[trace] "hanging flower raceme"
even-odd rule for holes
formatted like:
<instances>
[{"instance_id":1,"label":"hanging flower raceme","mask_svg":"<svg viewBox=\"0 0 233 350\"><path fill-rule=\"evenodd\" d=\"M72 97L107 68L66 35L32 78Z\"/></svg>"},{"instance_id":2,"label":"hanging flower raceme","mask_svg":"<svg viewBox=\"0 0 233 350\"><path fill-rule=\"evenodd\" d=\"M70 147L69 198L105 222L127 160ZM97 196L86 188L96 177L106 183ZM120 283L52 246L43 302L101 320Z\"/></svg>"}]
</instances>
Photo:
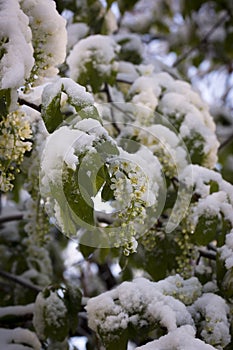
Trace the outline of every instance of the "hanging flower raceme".
<instances>
[{"instance_id":1,"label":"hanging flower raceme","mask_svg":"<svg viewBox=\"0 0 233 350\"><path fill-rule=\"evenodd\" d=\"M13 181L15 177L15 172L19 172L19 166L22 162L24 157L25 152L31 151L31 142L29 141L32 137L30 125L28 121L25 113L19 109L19 110L12 112L5 117L4 116L0 122L0 157L1 161L0 170L0 183L2 191L7 192L13 188L12 180Z\"/></svg>"}]
</instances>

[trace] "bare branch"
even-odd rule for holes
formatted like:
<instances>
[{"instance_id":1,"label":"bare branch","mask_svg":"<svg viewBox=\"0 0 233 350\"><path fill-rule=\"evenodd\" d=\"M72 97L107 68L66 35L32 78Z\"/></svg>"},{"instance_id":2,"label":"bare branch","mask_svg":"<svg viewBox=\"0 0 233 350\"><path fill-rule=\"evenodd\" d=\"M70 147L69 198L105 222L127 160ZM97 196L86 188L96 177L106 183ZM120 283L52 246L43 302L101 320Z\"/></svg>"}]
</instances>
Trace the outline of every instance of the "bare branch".
<instances>
[{"instance_id":1,"label":"bare branch","mask_svg":"<svg viewBox=\"0 0 233 350\"><path fill-rule=\"evenodd\" d=\"M114 117L114 113L113 112L111 108L111 110L112 124L119 135L121 131L116 122ZM108 102L113 103L112 96L111 96L108 84L105 84L105 90L107 97Z\"/></svg>"},{"instance_id":2,"label":"bare branch","mask_svg":"<svg viewBox=\"0 0 233 350\"><path fill-rule=\"evenodd\" d=\"M192 53L199 48L202 44L206 42L209 38L221 24L223 24L229 17L229 13L226 13L221 17L219 19L210 29L204 36L201 40L196 46L192 47L187 51L185 52L174 62L173 67L176 67Z\"/></svg>"},{"instance_id":3,"label":"bare branch","mask_svg":"<svg viewBox=\"0 0 233 350\"><path fill-rule=\"evenodd\" d=\"M21 98L18 98L18 101L19 105L25 105L39 112L41 112L41 105L39 105L39 106L25 100Z\"/></svg>"},{"instance_id":4,"label":"bare branch","mask_svg":"<svg viewBox=\"0 0 233 350\"><path fill-rule=\"evenodd\" d=\"M0 224L11 221L18 221L23 219L23 214L21 213L16 214L10 215L0 216Z\"/></svg>"},{"instance_id":5,"label":"bare branch","mask_svg":"<svg viewBox=\"0 0 233 350\"><path fill-rule=\"evenodd\" d=\"M221 150L231 142L232 142L233 138L233 133L231 133L229 137L221 143L218 150Z\"/></svg>"},{"instance_id":6,"label":"bare branch","mask_svg":"<svg viewBox=\"0 0 233 350\"><path fill-rule=\"evenodd\" d=\"M23 305L9 306L4 307L0 307L0 318L2 318L6 316L12 315L17 316L23 316L27 314L33 314L34 312L34 303L30 303L32 304Z\"/></svg>"},{"instance_id":7,"label":"bare branch","mask_svg":"<svg viewBox=\"0 0 233 350\"><path fill-rule=\"evenodd\" d=\"M199 250L200 257L204 257L209 259L212 260L216 260L216 252L212 251L210 251L203 249L199 249L198 252Z\"/></svg>"},{"instance_id":8,"label":"bare branch","mask_svg":"<svg viewBox=\"0 0 233 350\"><path fill-rule=\"evenodd\" d=\"M35 291L38 292L42 291L42 289L41 287L30 282L22 278L7 272L2 270L0 270L0 276L11 281L23 286L27 288Z\"/></svg>"}]
</instances>

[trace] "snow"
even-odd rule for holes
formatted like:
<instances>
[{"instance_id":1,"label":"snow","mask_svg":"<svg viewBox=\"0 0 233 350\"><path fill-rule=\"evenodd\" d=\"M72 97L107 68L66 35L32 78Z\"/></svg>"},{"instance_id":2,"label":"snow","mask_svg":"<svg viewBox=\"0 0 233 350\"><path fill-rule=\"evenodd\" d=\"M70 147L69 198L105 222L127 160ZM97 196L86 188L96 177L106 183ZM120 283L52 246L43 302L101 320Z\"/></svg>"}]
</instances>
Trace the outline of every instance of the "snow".
<instances>
[{"instance_id":1,"label":"snow","mask_svg":"<svg viewBox=\"0 0 233 350\"><path fill-rule=\"evenodd\" d=\"M107 34L111 34L117 31L118 30L118 26L117 21L115 14L112 10L111 7L106 13L104 17L104 25L105 31Z\"/></svg>"},{"instance_id":2,"label":"snow","mask_svg":"<svg viewBox=\"0 0 233 350\"><path fill-rule=\"evenodd\" d=\"M89 322L89 327L101 335L108 341L120 331L132 325L139 329L143 326L154 325L155 329L159 325L167 329L167 334L143 346L136 348L142 350L148 350L152 349L165 350L177 349L182 350L195 350L197 349L210 350L215 348L209 344L216 346L216 349L222 350L231 340L229 329L230 325L228 320L229 312L229 308L224 299L219 296L212 293L203 293L201 284L196 277L185 280L178 275L170 276L158 282L152 282L142 277L134 279L132 282L124 282L114 289L110 291L105 292L98 296L88 300L86 308ZM198 333L200 333L201 339L195 338L196 330L196 323L198 326Z\"/></svg>"},{"instance_id":3,"label":"snow","mask_svg":"<svg viewBox=\"0 0 233 350\"><path fill-rule=\"evenodd\" d=\"M29 77L32 68L34 63L33 52L31 41L31 31L29 27L29 19L20 8L18 0L2 0L1 3L0 19L1 25L1 36L0 40L5 40L5 44L2 44L1 51L2 49L4 53L0 63L0 89L17 88L24 84L25 79Z\"/></svg>"},{"instance_id":4,"label":"snow","mask_svg":"<svg viewBox=\"0 0 233 350\"><path fill-rule=\"evenodd\" d=\"M102 334L108 334L108 337L111 337L111 333L115 330L124 329L131 324L140 327L142 321L145 325L157 323L171 331L184 324L194 325L191 316L182 302L168 295L164 295L160 289L158 283L149 281L144 278L138 278L131 282L124 282L115 289L104 293L88 300L86 308L89 322L89 327Z\"/></svg>"},{"instance_id":5,"label":"snow","mask_svg":"<svg viewBox=\"0 0 233 350\"><path fill-rule=\"evenodd\" d=\"M75 106L80 107L84 107L95 102L91 94L86 91L85 87L82 86L74 82L72 79L68 78L59 78L53 83L46 85L44 88L42 96L42 101L44 108L47 108L54 98L55 96L59 94L59 92L64 91L68 96L69 102Z\"/></svg>"},{"instance_id":6,"label":"snow","mask_svg":"<svg viewBox=\"0 0 233 350\"><path fill-rule=\"evenodd\" d=\"M91 118L87 118L80 121L75 125L75 127L82 131L87 132L85 133L91 134L96 136L96 138L109 138L107 131L101 125L98 121Z\"/></svg>"},{"instance_id":7,"label":"snow","mask_svg":"<svg viewBox=\"0 0 233 350\"><path fill-rule=\"evenodd\" d=\"M226 345L230 343L231 337L229 330L230 324L228 320L229 308L224 299L219 296L212 293L205 293L199 298L195 301L193 305L189 307L189 311L190 311L195 321L200 324L201 333L200 331L201 338L210 344L212 344L218 347L218 349L223 349ZM202 320L202 322L199 321Z\"/></svg>"},{"instance_id":8,"label":"snow","mask_svg":"<svg viewBox=\"0 0 233 350\"><path fill-rule=\"evenodd\" d=\"M35 303L35 310L33 320L33 324L38 335L40 339L46 339L46 327L50 327L59 328L63 322L63 321L67 316L67 310L65 305L61 298L57 294L56 292L50 291L49 297L44 297L42 292L38 293Z\"/></svg>"},{"instance_id":9,"label":"snow","mask_svg":"<svg viewBox=\"0 0 233 350\"><path fill-rule=\"evenodd\" d=\"M190 278L187 280L185 280L178 274L174 276L170 276L165 279L158 282L157 285L161 292L166 295L170 295L181 301L186 305L190 305L191 304L201 295L202 291L202 286L198 279L195 277Z\"/></svg>"},{"instance_id":10,"label":"snow","mask_svg":"<svg viewBox=\"0 0 233 350\"><path fill-rule=\"evenodd\" d=\"M41 163L41 189L43 194L50 193L50 185L54 184L62 186L62 174L64 161L69 168L75 170L78 163L78 158L75 154L76 147L78 146L79 153L81 153L86 149L91 146L95 138L95 136L87 134L79 130L75 129L71 129L67 126L63 126L56 130L47 138L44 150L43 151Z\"/></svg>"},{"instance_id":11,"label":"snow","mask_svg":"<svg viewBox=\"0 0 233 350\"><path fill-rule=\"evenodd\" d=\"M26 305L21 305L11 306L1 307L0 310L0 318L1 318L8 315L13 315L18 316L33 313L34 311L34 303L33 303Z\"/></svg>"},{"instance_id":12,"label":"snow","mask_svg":"<svg viewBox=\"0 0 233 350\"><path fill-rule=\"evenodd\" d=\"M177 131L173 125L172 130L181 136L181 138L187 138L191 139L197 136L201 139L200 143L203 147L204 157L203 163L206 167L213 168L217 161L217 152L219 144L215 134L215 125L212 117L209 113L208 106L192 88L191 85L178 79L173 79L167 72L157 73L150 72L149 74L141 72L142 76L138 77L131 86L128 93L128 99L136 105L147 107L153 111L157 111L167 119L168 123L175 124ZM140 122L145 125L154 123L153 118L149 119L143 112Z\"/></svg>"},{"instance_id":13,"label":"snow","mask_svg":"<svg viewBox=\"0 0 233 350\"><path fill-rule=\"evenodd\" d=\"M64 62L66 55L67 34L66 29L66 20L61 16L59 14L56 9L56 5L54 1L40 0L20 0L20 6L29 19L29 23L32 33L32 41L34 50L34 54L36 54L36 74L40 77L48 77L56 75L58 71L56 67Z\"/></svg>"},{"instance_id":14,"label":"snow","mask_svg":"<svg viewBox=\"0 0 233 350\"><path fill-rule=\"evenodd\" d=\"M41 345L35 333L32 332L26 329L25 329L18 327L19 328L11 329L6 329L0 328L0 338L1 342L0 347L1 350L29 350L33 349L35 350L39 350L41 349Z\"/></svg>"},{"instance_id":15,"label":"snow","mask_svg":"<svg viewBox=\"0 0 233 350\"><path fill-rule=\"evenodd\" d=\"M70 71L70 76L73 80L77 81L79 76L87 71L86 65L91 62L97 70L101 75L110 75L112 71L116 71L117 67L117 63L115 61L116 55L120 48L112 38L107 36L101 35L92 35L87 38L81 40L74 46L67 59L67 61Z\"/></svg>"},{"instance_id":16,"label":"snow","mask_svg":"<svg viewBox=\"0 0 233 350\"><path fill-rule=\"evenodd\" d=\"M231 230L231 232L226 235L225 244L221 247L218 250L220 254L220 259L225 260L225 265L227 269L231 269L233 266L233 230Z\"/></svg>"},{"instance_id":17,"label":"snow","mask_svg":"<svg viewBox=\"0 0 233 350\"><path fill-rule=\"evenodd\" d=\"M159 86L155 83L153 78L151 77L143 77L143 76L136 79L136 80L132 85L130 88L129 93L130 95L134 95L132 99L133 103L137 104L137 103L150 108L154 110L157 107L158 103L158 98L161 92L161 90Z\"/></svg>"},{"instance_id":18,"label":"snow","mask_svg":"<svg viewBox=\"0 0 233 350\"><path fill-rule=\"evenodd\" d=\"M192 221L196 224L200 215L204 214L208 216L219 216L223 213L224 218L233 224L233 186L222 178L221 174L212 170L196 165L190 165L186 167L181 175L181 180L188 186L194 186L194 192L201 197L195 207L193 208ZM215 182L218 186L217 192L210 193L210 186L211 182Z\"/></svg>"},{"instance_id":19,"label":"snow","mask_svg":"<svg viewBox=\"0 0 233 350\"><path fill-rule=\"evenodd\" d=\"M161 171L161 166L157 158L153 154L150 150L145 147L141 147L136 153L129 153L120 148L119 149L120 151L119 158L121 162L129 162L128 165L129 169L129 173L132 171L134 166L138 167L135 173L137 175L138 187L138 191L142 185L146 187L144 194L140 198L145 201L147 206L151 206L156 203L159 187L163 185L163 181Z\"/></svg>"},{"instance_id":20,"label":"snow","mask_svg":"<svg viewBox=\"0 0 233 350\"><path fill-rule=\"evenodd\" d=\"M184 325L170 332L166 335L158 339L148 343L145 345L136 348L135 350L170 350L174 349L181 350L216 350L213 346L206 344L199 339L195 338L195 332L194 328L189 325Z\"/></svg>"},{"instance_id":21,"label":"snow","mask_svg":"<svg viewBox=\"0 0 233 350\"><path fill-rule=\"evenodd\" d=\"M87 36L89 29L89 28L86 23L72 23L67 26L67 36L68 34L67 49L69 50L80 40Z\"/></svg>"},{"instance_id":22,"label":"snow","mask_svg":"<svg viewBox=\"0 0 233 350\"><path fill-rule=\"evenodd\" d=\"M135 53L141 57L142 57L143 53L143 46L142 41L141 41L139 36L135 34L129 33L119 33L113 36L113 37L118 44L122 46L122 50L127 52L131 52L133 56Z\"/></svg>"},{"instance_id":23,"label":"snow","mask_svg":"<svg viewBox=\"0 0 233 350\"><path fill-rule=\"evenodd\" d=\"M165 126L159 124L155 124L148 127L144 127L139 130L138 137L141 142L145 145L150 148L150 150L156 154L156 150L159 154L160 149L164 149L164 153L163 157L168 157L167 161L171 162L173 169L174 167L177 169L178 173L188 165L187 156L187 151L185 146L181 138L172 131Z\"/></svg>"}]
</instances>

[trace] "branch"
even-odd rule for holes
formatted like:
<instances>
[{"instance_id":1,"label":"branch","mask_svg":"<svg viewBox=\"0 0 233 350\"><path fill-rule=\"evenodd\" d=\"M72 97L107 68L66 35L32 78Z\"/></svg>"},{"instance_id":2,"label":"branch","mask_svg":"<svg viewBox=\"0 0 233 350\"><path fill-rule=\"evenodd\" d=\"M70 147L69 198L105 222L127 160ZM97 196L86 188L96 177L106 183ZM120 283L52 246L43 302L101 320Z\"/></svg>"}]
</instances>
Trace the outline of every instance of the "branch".
<instances>
[{"instance_id":1,"label":"branch","mask_svg":"<svg viewBox=\"0 0 233 350\"><path fill-rule=\"evenodd\" d=\"M184 53L174 62L173 67L176 67L184 60L193 52L200 47L203 43L207 41L212 34L213 34L215 30L229 18L229 14L227 13L225 13L210 29L204 36L200 42L195 46L190 48L189 50Z\"/></svg>"},{"instance_id":2,"label":"branch","mask_svg":"<svg viewBox=\"0 0 233 350\"><path fill-rule=\"evenodd\" d=\"M156 40L166 41L167 39L167 37L165 35L161 34L152 35L150 34L146 34L142 36L142 42L148 44L153 41Z\"/></svg>"},{"instance_id":3,"label":"branch","mask_svg":"<svg viewBox=\"0 0 233 350\"><path fill-rule=\"evenodd\" d=\"M39 105L39 106L25 100L21 98L18 98L18 101L19 105L25 105L39 112L41 112L41 105Z\"/></svg>"},{"instance_id":4,"label":"branch","mask_svg":"<svg viewBox=\"0 0 233 350\"><path fill-rule=\"evenodd\" d=\"M6 316L12 315L17 316L23 316L29 314L33 314L34 312L34 303L30 303L32 304L24 305L8 306L4 307L0 307L0 318L2 318Z\"/></svg>"},{"instance_id":5,"label":"branch","mask_svg":"<svg viewBox=\"0 0 233 350\"><path fill-rule=\"evenodd\" d=\"M113 112L111 108L111 110L112 124L119 135L121 131L116 122L114 117L114 113ZM108 102L110 103L114 103L113 102L110 92L108 84L105 84L105 90L104 90L106 93Z\"/></svg>"},{"instance_id":6,"label":"branch","mask_svg":"<svg viewBox=\"0 0 233 350\"><path fill-rule=\"evenodd\" d=\"M38 292L42 291L42 288L39 286L35 285L32 283L22 278L7 272L0 270L0 276L11 281L23 286L27 288L35 291Z\"/></svg>"},{"instance_id":7,"label":"branch","mask_svg":"<svg viewBox=\"0 0 233 350\"><path fill-rule=\"evenodd\" d=\"M131 85L133 84L133 81L131 80L132 81L124 79L120 77L117 77L116 80L117 82L122 83L128 84Z\"/></svg>"},{"instance_id":8,"label":"branch","mask_svg":"<svg viewBox=\"0 0 233 350\"><path fill-rule=\"evenodd\" d=\"M221 143L218 149L218 150L222 150L222 148L223 148L229 144L233 139L233 133L231 133L229 137Z\"/></svg>"},{"instance_id":9,"label":"branch","mask_svg":"<svg viewBox=\"0 0 233 350\"><path fill-rule=\"evenodd\" d=\"M216 260L216 252L212 251L209 251L202 249L197 250L199 251L200 256L198 260L199 263L200 258L203 257L207 258L211 260Z\"/></svg>"},{"instance_id":10,"label":"branch","mask_svg":"<svg viewBox=\"0 0 233 350\"><path fill-rule=\"evenodd\" d=\"M23 214L19 213L19 214L6 215L0 216L0 224L11 221L20 220L24 219L23 218Z\"/></svg>"}]
</instances>

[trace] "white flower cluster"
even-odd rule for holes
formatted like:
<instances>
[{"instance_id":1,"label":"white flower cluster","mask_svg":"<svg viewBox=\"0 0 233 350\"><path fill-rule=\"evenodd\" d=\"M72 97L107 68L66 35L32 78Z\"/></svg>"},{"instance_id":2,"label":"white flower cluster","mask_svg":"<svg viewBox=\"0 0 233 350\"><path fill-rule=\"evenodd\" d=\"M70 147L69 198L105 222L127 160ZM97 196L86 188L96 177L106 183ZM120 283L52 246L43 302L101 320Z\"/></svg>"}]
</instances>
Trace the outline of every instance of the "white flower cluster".
<instances>
[{"instance_id":1,"label":"white flower cluster","mask_svg":"<svg viewBox=\"0 0 233 350\"><path fill-rule=\"evenodd\" d=\"M0 185L1 191L7 192L13 188L13 184L11 182L15 177L14 172L19 172L19 166L22 162L24 157L24 153L31 150L31 142L27 140L32 137L30 124L25 113L19 109L9 114L0 121L0 157L1 161L0 168L1 175L0 176Z\"/></svg>"},{"instance_id":2,"label":"white flower cluster","mask_svg":"<svg viewBox=\"0 0 233 350\"><path fill-rule=\"evenodd\" d=\"M150 126L145 126L141 127L136 124L135 126L129 126L123 129L119 137L124 139L125 138L136 137L137 141L138 142L151 150L153 154L157 157L162 167L163 172L168 178L178 177L181 172L189 163L188 151L185 146L181 138L172 130L165 126L158 124L154 124Z\"/></svg>"},{"instance_id":3,"label":"white flower cluster","mask_svg":"<svg viewBox=\"0 0 233 350\"><path fill-rule=\"evenodd\" d=\"M147 224L148 215L146 211L147 207L153 207L155 212L157 205L159 186L162 186L162 178L160 165L156 157L155 158L150 150L143 148L139 149L136 153L131 154L119 148L120 152L119 156L116 157L116 160L111 161L110 171L112 174L112 185L110 186L114 193L114 200L112 204L117 211L117 218L122 222L121 227L121 231L119 234L119 246L125 241L124 248L125 255L134 252L137 246L136 241L144 231Z\"/></svg>"},{"instance_id":4,"label":"white flower cluster","mask_svg":"<svg viewBox=\"0 0 233 350\"><path fill-rule=\"evenodd\" d=\"M90 155L98 153L96 147L102 143L108 141L111 143L115 144L113 140L109 137L107 132L96 119L84 119L69 127L64 125L48 136L42 155L41 162L40 185L40 190L42 195L47 201L47 208L55 221L64 233L68 234L65 223L66 222L73 221L68 216L65 208L69 207L63 187L64 181L66 174L64 167L75 171L79 165L82 167L82 160L84 163L92 160ZM82 196L78 189L79 182L76 183L76 196ZM95 168L95 164L89 164L90 175ZM83 155L85 155L85 159L81 160ZM90 97L88 93L86 97ZM53 208L51 213L51 207Z\"/></svg>"}]
</instances>

